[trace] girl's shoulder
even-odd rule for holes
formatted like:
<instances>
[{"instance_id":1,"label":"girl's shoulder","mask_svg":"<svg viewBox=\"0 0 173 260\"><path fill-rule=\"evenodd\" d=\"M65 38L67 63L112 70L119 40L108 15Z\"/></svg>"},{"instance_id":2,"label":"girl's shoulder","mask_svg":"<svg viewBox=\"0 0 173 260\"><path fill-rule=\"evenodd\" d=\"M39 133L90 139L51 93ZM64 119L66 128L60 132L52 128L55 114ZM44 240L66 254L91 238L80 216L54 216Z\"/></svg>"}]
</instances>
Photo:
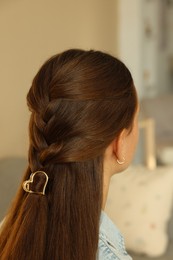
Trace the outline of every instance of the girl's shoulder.
<instances>
[{"instance_id":1,"label":"girl's shoulder","mask_svg":"<svg viewBox=\"0 0 173 260\"><path fill-rule=\"evenodd\" d=\"M104 211L101 212L100 223L99 239L98 250L97 259L100 260L132 260L132 258L127 253L125 248L124 239L122 235L118 229L112 221L107 215Z\"/></svg>"}]
</instances>

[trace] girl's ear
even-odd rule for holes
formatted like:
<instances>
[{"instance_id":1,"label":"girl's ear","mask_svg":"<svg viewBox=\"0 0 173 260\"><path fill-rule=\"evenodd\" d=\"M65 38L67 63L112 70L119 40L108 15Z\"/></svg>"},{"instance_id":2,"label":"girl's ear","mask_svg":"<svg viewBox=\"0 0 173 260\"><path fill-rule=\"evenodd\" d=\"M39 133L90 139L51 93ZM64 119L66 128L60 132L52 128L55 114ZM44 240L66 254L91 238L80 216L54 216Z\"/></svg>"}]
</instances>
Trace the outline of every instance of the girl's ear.
<instances>
[{"instance_id":1,"label":"girl's ear","mask_svg":"<svg viewBox=\"0 0 173 260\"><path fill-rule=\"evenodd\" d=\"M126 138L125 138L127 134L127 130L125 129L123 129L118 137L114 140L113 145L113 151L116 158L116 160L118 160L120 162L124 162L125 160L125 142Z\"/></svg>"}]
</instances>

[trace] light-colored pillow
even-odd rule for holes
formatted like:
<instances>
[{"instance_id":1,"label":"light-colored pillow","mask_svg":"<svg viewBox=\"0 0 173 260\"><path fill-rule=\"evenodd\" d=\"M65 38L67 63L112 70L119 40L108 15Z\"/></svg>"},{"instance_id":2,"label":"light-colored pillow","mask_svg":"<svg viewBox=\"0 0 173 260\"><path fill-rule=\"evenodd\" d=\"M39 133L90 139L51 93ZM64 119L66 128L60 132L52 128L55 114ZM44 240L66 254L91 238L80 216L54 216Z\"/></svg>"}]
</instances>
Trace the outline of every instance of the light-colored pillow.
<instances>
[{"instance_id":1,"label":"light-colored pillow","mask_svg":"<svg viewBox=\"0 0 173 260\"><path fill-rule=\"evenodd\" d=\"M131 167L123 173L118 174L112 177L108 197L107 204L105 210L110 217L118 227L124 236L127 250L132 250L137 253L143 253L152 257L162 255L165 251L168 244L167 225L170 218L172 205L173 193L173 167L159 167L155 170L151 171L144 167Z\"/></svg>"}]
</instances>

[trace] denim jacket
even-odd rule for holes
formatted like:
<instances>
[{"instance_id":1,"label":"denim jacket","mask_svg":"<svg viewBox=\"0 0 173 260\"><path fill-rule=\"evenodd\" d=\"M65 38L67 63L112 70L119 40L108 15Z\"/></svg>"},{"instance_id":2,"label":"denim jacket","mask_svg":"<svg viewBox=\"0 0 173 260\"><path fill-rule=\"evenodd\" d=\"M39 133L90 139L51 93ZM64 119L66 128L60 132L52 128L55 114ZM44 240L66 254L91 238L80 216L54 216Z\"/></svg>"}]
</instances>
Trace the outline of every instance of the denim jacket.
<instances>
[{"instance_id":1,"label":"denim jacket","mask_svg":"<svg viewBox=\"0 0 173 260\"><path fill-rule=\"evenodd\" d=\"M101 212L100 223L99 240L97 256L97 260L132 260L132 259L128 254L126 251L125 247L124 240L120 232L117 228L104 211Z\"/></svg>"}]
</instances>

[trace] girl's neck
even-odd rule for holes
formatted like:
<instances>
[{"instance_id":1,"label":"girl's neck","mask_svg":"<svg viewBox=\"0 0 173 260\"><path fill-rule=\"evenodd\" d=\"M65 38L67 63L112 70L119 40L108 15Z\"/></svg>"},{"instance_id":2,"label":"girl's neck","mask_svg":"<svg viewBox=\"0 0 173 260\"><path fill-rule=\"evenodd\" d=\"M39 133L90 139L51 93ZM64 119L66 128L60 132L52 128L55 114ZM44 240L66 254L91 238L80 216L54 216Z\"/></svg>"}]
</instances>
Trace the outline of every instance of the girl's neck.
<instances>
[{"instance_id":1,"label":"girl's neck","mask_svg":"<svg viewBox=\"0 0 173 260\"><path fill-rule=\"evenodd\" d=\"M109 189L110 181L111 177L107 174L104 174L103 178L104 176L103 183L103 199L102 206L102 210L106 209L105 208L106 203Z\"/></svg>"}]
</instances>

